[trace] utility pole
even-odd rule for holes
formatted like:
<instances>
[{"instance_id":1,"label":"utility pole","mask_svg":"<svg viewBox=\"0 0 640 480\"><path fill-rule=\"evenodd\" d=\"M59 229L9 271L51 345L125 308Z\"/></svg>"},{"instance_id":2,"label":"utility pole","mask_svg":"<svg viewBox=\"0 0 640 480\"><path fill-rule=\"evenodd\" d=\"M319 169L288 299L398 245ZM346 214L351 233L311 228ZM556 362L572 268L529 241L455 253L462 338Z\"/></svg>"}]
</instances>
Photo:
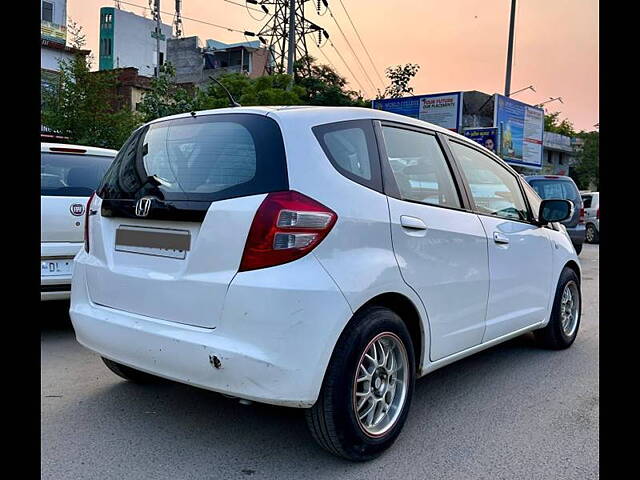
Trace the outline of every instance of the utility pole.
<instances>
[{"instance_id":1,"label":"utility pole","mask_svg":"<svg viewBox=\"0 0 640 480\"><path fill-rule=\"evenodd\" d=\"M156 19L156 37L157 57L156 78L159 77L160 69L160 60L161 56L160 47L161 25L160 20L160 0L155 0L155 4L156 12L155 11Z\"/></svg>"},{"instance_id":2,"label":"utility pole","mask_svg":"<svg viewBox=\"0 0 640 480\"><path fill-rule=\"evenodd\" d=\"M175 0L175 18L174 22L175 30L175 36L178 38L182 37L183 33L183 28L181 12L181 8L182 0Z\"/></svg>"},{"instance_id":3,"label":"utility pole","mask_svg":"<svg viewBox=\"0 0 640 480\"><path fill-rule=\"evenodd\" d=\"M160 69L161 54L160 49L160 42L162 34L161 31L160 4L160 0L153 0L153 8L152 13L153 17L156 22L155 31L151 34L156 40L156 66L154 70L154 75L157 79L159 77ZM151 7L152 0L148 0Z\"/></svg>"},{"instance_id":4,"label":"utility pole","mask_svg":"<svg viewBox=\"0 0 640 480\"><path fill-rule=\"evenodd\" d=\"M293 77L294 71L295 56L296 40L295 36L296 24L296 15L295 0L289 0L289 20L288 43L288 54L287 73Z\"/></svg>"},{"instance_id":5,"label":"utility pole","mask_svg":"<svg viewBox=\"0 0 640 480\"><path fill-rule=\"evenodd\" d=\"M505 91L504 96L509 97L510 96L511 80L511 76L513 53L514 30L515 26L516 0L512 0L511 3L510 24L509 31L508 49L507 58L506 72L505 87Z\"/></svg>"}]
</instances>

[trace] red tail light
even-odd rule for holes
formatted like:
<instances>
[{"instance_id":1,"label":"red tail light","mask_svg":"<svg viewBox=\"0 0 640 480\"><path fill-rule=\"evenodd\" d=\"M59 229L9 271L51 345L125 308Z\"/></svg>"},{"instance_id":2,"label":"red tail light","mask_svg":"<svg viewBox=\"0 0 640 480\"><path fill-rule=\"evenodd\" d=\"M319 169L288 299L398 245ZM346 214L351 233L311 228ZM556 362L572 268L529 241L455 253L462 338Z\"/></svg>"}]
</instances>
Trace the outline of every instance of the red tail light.
<instances>
[{"instance_id":1,"label":"red tail light","mask_svg":"<svg viewBox=\"0 0 640 480\"><path fill-rule=\"evenodd\" d=\"M316 201L300 193L293 191L270 193L263 201L255 215L247 238L239 271L246 271L269 267L290 262L302 257L314 249L327 235L337 220L337 214L330 209Z\"/></svg>"},{"instance_id":2,"label":"red tail light","mask_svg":"<svg viewBox=\"0 0 640 480\"><path fill-rule=\"evenodd\" d=\"M585 212L584 208L581 208L579 212L579 224L584 224L585 222Z\"/></svg>"},{"instance_id":3,"label":"red tail light","mask_svg":"<svg viewBox=\"0 0 640 480\"><path fill-rule=\"evenodd\" d=\"M90 249L89 238L89 220L91 205L93 199L95 195L94 191L89 198L87 203L85 213L84 236L84 249L88 254Z\"/></svg>"},{"instance_id":4,"label":"red tail light","mask_svg":"<svg viewBox=\"0 0 640 480\"><path fill-rule=\"evenodd\" d=\"M596 218L599 219L599 209L598 207L596 214Z\"/></svg>"}]
</instances>

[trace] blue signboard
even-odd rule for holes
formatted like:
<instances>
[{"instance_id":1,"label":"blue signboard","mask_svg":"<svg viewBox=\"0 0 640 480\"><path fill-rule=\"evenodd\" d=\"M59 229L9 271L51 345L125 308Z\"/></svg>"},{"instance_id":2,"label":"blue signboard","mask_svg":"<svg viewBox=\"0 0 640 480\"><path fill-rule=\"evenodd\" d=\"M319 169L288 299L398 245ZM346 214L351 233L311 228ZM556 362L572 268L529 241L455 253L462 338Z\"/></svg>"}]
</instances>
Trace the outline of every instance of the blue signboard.
<instances>
[{"instance_id":1,"label":"blue signboard","mask_svg":"<svg viewBox=\"0 0 640 480\"><path fill-rule=\"evenodd\" d=\"M487 148L496 154L497 140L498 135L497 132L497 128L488 127L486 128L468 128L463 131L463 135L473 140Z\"/></svg>"},{"instance_id":2,"label":"blue signboard","mask_svg":"<svg viewBox=\"0 0 640 480\"><path fill-rule=\"evenodd\" d=\"M386 111L418 119L455 131L459 131L462 115L462 92L445 93L415 96L392 99L372 100L372 108Z\"/></svg>"},{"instance_id":3,"label":"blue signboard","mask_svg":"<svg viewBox=\"0 0 640 480\"><path fill-rule=\"evenodd\" d=\"M504 96L495 94L494 124L498 129L498 153L506 162L538 169L542 167L544 119L544 110Z\"/></svg>"}]
</instances>

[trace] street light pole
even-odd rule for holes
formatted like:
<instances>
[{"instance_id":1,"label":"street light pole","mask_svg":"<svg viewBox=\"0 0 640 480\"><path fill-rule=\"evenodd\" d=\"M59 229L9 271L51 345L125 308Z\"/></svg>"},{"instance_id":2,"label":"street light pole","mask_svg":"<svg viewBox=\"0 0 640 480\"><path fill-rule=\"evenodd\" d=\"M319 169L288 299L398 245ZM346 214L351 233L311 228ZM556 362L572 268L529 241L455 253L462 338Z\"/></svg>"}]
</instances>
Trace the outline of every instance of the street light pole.
<instances>
[{"instance_id":1,"label":"street light pole","mask_svg":"<svg viewBox=\"0 0 640 480\"><path fill-rule=\"evenodd\" d=\"M511 3L510 24L509 31L508 49L507 56L506 74L505 85L505 91L504 96L509 97L510 96L511 80L511 76L513 53L514 29L515 27L516 0L512 0Z\"/></svg>"},{"instance_id":2,"label":"street light pole","mask_svg":"<svg viewBox=\"0 0 640 480\"><path fill-rule=\"evenodd\" d=\"M561 97L554 97L556 98L550 97L549 100L547 100L536 105L537 107L541 107L546 104L557 100L561 102L559 103L564 103Z\"/></svg>"},{"instance_id":3,"label":"street light pole","mask_svg":"<svg viewBox=\"0 0 640 480\"><path fill-rule=\"evenodd\" d=\"M533 86L534 85L530 85L530 86L523 88L511 93L510 95L512 96L516 94L529 89L533 91L534 92L536 92Z\"/></svg>"}]
</instances>

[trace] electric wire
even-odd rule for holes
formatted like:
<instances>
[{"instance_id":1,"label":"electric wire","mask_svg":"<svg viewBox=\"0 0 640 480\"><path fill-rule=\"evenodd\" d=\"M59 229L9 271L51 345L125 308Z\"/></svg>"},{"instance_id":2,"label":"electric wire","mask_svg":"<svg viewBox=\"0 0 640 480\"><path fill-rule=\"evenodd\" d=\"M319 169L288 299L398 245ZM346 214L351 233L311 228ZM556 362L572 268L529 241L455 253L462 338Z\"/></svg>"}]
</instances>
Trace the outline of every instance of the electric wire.
<instances>
[{"instance_id":1,"label":"electric wire","mask_svg":"<svg viewBox=\"0 0 640 480\"><path fill-rule=\"evenodd\" d=\"M267 15L264 11L251 7L249 7L248 3L243 4L229 0L223 0L227 3L242 7L246 7L248 15L254 20L257 21L263 21L264 19ZM263 14L263 17L259 19L254 17L250 12L250 11L254 11L259 12Z\"/></svg>"},{"instance_id":2,"label":"electric wire","mask_svg":"<svg viewBox=\"0 0 640 480\"><path fill-rule=\"evenodd\" d=\"M367 94L366 90L362 85L359 80L355 75L344 58L340 53L331 40L329 40L329 44L334 50L338 56L342 61L353 78L359 86L362 92L366 94Z\"/></svg>"},{"instance_id":3,"label":"electric wire","mask_svg":"<svg viewBox=\"0 0 640 480\"><path fill-rule=\"evenodd\" d=\"M373 88L374 92L377 89L366 71L359 58L355 51L351 45L344 32L340 26L332 11L330 7L327 6L330 16L338 28L347 45L353 54L354 57L360 66L365 76Z\"/></svg>"},{"instance_id":4,"label":"electric wire","mask_svg":"<svg viewBox=\"0 0 640 480\"><path fill-rule=\"evenodd\" d=\"M374 71L384 89L384 82L372 58L361 37L343 2L343 0L339 0L340 3L344 11L355 32L357 37L366 53Z\"/></svg>"},{"instance_id":5,"label":"electric wire","mask_svg":"<svg viewBox=\"0 0 640 480\"><path fill-rule=\"evenodd\" d=\"M318 50L336 73L337 74L339 75L339 73L337 69L333 63L326 54L321 47L315 44L314 44Z\"/></svg>"},{"instance_id":6,"label":"electric wire","mask_svg":"<svg viewBox=\"0 0 640 480\"><path fill-rule=\"evenodd\" d=\"M184 20L187 20L211 26L233 32L244 34L245 31L225 26L188 17L182 16L180 17ZM147 7L146 7L121 0L119 1L124 4L144 9L145 10L151 10ZM169 15L173 13L164 11L159 12Z\"/></svg>"}]
</instances>

